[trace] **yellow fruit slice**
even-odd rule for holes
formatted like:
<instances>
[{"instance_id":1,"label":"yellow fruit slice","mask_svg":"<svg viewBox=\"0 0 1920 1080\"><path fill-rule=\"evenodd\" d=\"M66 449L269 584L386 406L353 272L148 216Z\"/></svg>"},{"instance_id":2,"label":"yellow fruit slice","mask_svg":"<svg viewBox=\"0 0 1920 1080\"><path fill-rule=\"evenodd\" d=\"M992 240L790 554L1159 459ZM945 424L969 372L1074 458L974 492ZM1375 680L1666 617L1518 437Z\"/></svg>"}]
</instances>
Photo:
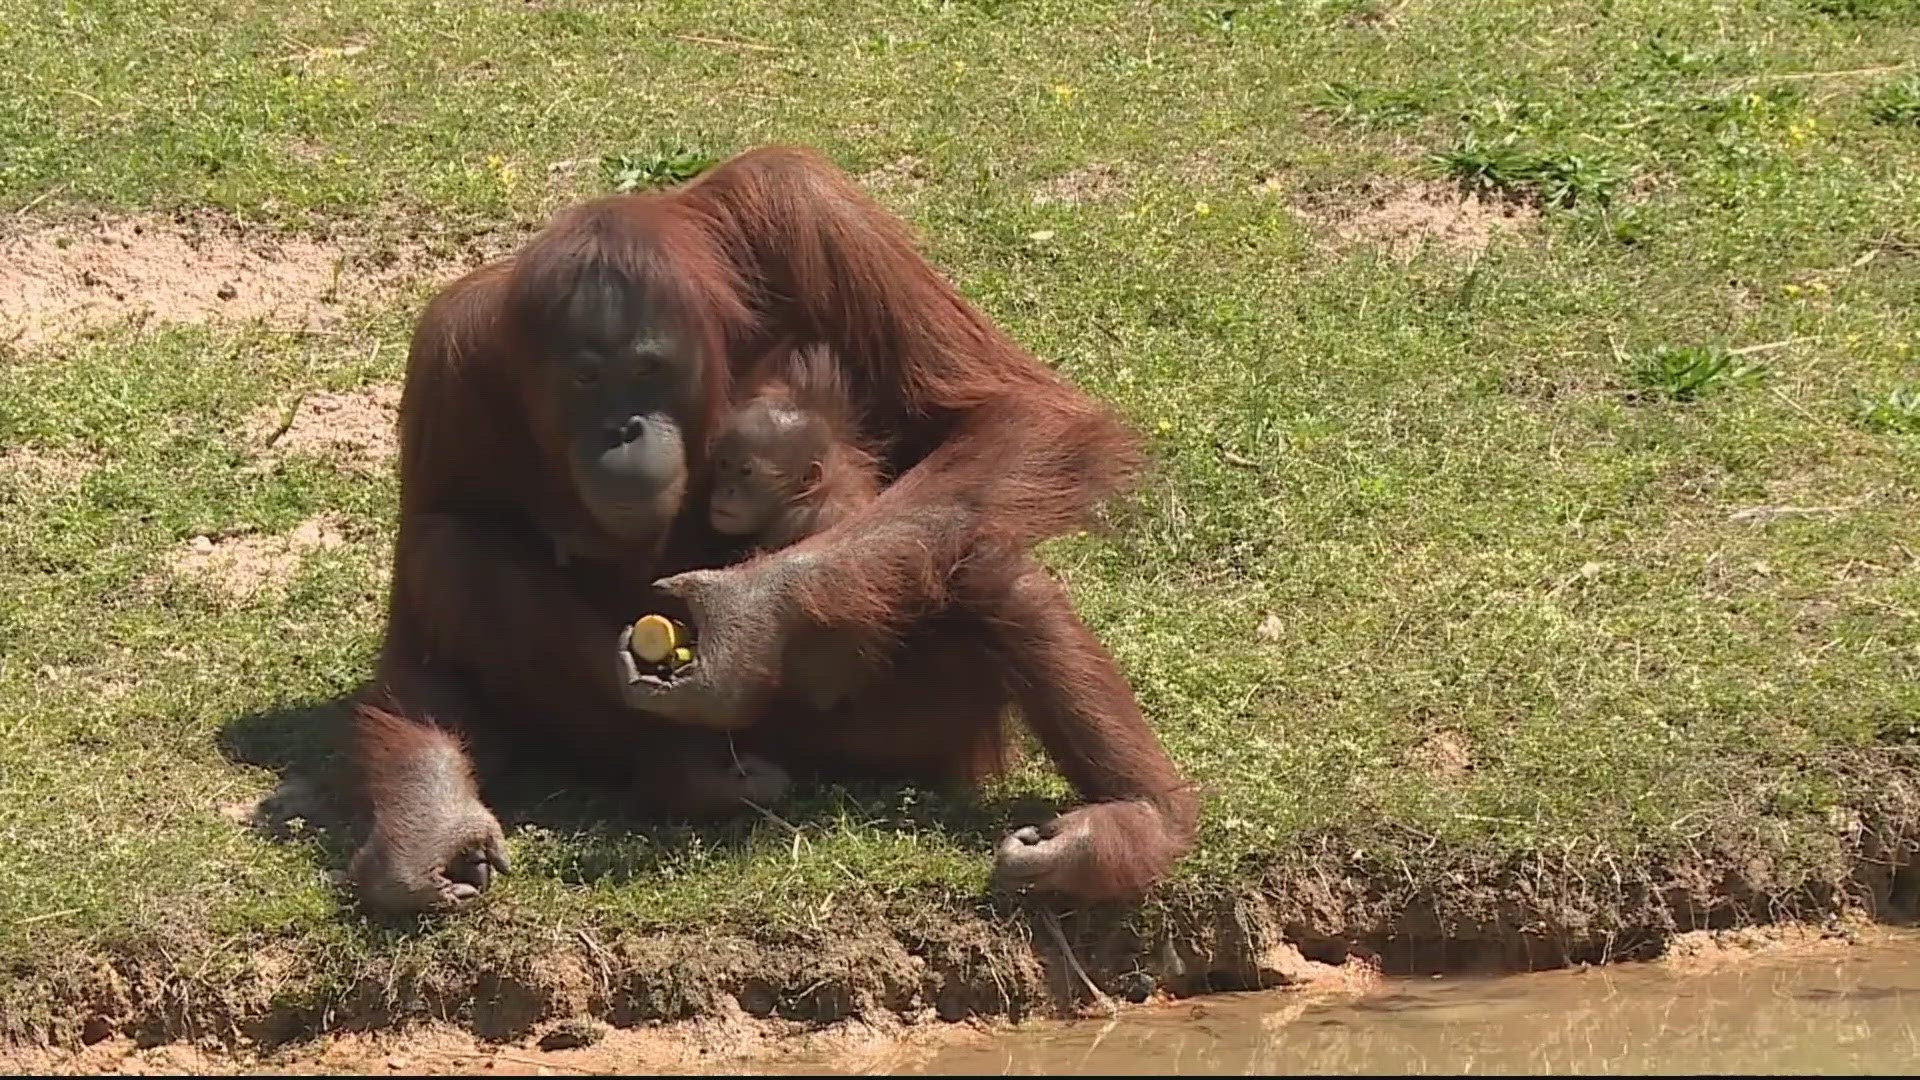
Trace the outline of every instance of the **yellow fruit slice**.
<instances>
[{"instance_id":1,"label":"yellow fruit slice","mask_svg":"<svg viewBox=\"0 0 1920 1080\"><path fill-rule=\"evenodd\" d=\"M672 621L664 616L654 614L642 617L633 626L629 647L637 658L649 664L660 664L666 661L680 645L679 629Z\"/></svg>"}]
</instances>

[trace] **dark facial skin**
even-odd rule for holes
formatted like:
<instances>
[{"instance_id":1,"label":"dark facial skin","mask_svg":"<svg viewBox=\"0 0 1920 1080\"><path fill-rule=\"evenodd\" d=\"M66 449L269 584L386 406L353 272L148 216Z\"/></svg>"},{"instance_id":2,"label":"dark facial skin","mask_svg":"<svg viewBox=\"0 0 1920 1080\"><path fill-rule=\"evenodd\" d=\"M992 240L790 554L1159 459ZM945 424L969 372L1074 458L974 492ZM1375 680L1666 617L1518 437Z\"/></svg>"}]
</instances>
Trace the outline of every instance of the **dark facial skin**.
<instances>
[{"instance_id":1,"label":"dark facial skin","mask_svg":"<svg viewBox=\"0 0 1920 1080\"><path fill-rule=\"evenodd\" d=\"M716 479L709 509L710 524L715 531L727 536L750 536L759 534L770 526L786 503L793 485L764 456L726 454L715 459Z\"/></svg>"},{"instance_id":2,"label":"dark facial skin","mask_svg":"<svg viewBox=\"0 0 1920 1080\"><path fill-rule=\"evenodd\" d=\"M615 281L588 279L551 316L552 361L546 368L546 394L571 477L580 498L597 522L616 536L639 537L663 531L677 511L685 489L687 468L686 440L702 399L702 372L694 336L683 331L668 314L636 298Z\"/></svg>"},{"instance_id":3,"label":"dark facial skin","mask_svg":"<svg viewBox=\"0 0 1920 1080\"><path fill-rule=\"evenodd\" d=\"M750 403L731 418L716 441L713 458L714 486L708 514L713 529L724 535L744 537L763 534L820 480L827 433L818 419L788 406L763 400Z\"/></svg>"}]
</instances>

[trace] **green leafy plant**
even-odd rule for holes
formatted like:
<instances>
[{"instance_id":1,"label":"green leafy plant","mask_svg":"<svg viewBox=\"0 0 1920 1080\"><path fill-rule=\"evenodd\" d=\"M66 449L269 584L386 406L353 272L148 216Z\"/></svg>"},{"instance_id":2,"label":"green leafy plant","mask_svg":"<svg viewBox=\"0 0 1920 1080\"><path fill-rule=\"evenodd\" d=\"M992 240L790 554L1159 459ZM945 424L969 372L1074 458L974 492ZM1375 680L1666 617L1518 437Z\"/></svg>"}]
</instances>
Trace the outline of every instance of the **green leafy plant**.
<instances>
[{"instance_id":1,"label":"green leafy plant","mask_svg":"<svg viewBox=\"0 0 1920 1080\"><path fill-rule=\"evenodd\" d=\"M623 152L602 157L602 167L614 191L621 193L671 186L691 180L718 163L718 157L701 151L677 149L670 152Z\"/></svg>"},{"instance_id":2,"label":"green leafy plant","mask_svg":"<svg viewBox=\"0 0 1920 1080\"><path fill-rule=\"evenodd\" d=\"M1777 85L1756 90L1708 95L1683 102L1681 106L1706 130L1718 136L1735 137L1756 132L1783 128L1804 116L1804 95L1797 87Z\"/></svg>"},{"instance_id":3,"label":"green leafy plant","mask_svg":"<svg viewBox=\"0 0 1920 1080\"><path fill-rule=\"evenodd\" d=\"M1696 400L1712 392L1757 380L1764 373L1761 367L1743 362L1740 357L1726 350L1709 346L1663 347L1643 358L1635 367L1635 383L1643 390L1676 401L1686 402Z\"/></svg>"},{"instance_id":4,"label":"green leafy plant","mask_svg":"<svg viewBox=\"0 0 1920 1080\"><path fill-rule=\"evenodd\" d=\"M1446 174L1469 189L1485 194L1533 202L1556 210L1584 203L1608 205L1625 178L1619 171L1595 159L1567 153L1547 154L1517 146L1517 135L1511 134L1490 144L1471 134L1453 147L1434 155L1433 160Z\"/></svg>"},{"instance_id":5,"label":"green leafy plant","mask_svg":"<svg viewBox=\"0 0 1920 1080\"><path fill-rule=\"evenodd\" d=\"M1920 387L1900 387L1882 396L1861 401L1856 409L1856 420L1864 427L1875 432L1909 435L1920 435Z\"/></svg>"},{"instance_id":6,"label":"green leafy plant","mask_svg":"<svg viewBox=\"0 0 1920 1080\"><path fill-rule=\"evenodd\" d=\"M1883 85L1870 97L1868 111L1873 120L1880 124L1920 127L1920 76L1913 76Z\"/></svg>"}]
</instances>

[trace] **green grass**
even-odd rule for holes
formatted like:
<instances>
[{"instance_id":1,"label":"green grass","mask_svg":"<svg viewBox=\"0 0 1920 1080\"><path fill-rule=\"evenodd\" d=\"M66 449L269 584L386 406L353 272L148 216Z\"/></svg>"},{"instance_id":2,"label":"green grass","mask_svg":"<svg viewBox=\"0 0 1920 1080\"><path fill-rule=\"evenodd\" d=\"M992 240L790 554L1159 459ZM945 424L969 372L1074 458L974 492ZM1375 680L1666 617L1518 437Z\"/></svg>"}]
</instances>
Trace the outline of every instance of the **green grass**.
<instances>
[{"instance_id":1,"label":"green grass","mask_svg":"<svg viewBox=\"0 0 1920 1080\"><path fill-rule=\"evenodd\" d=\"M1865 796L1838 761L1913 739L1920 716L1920 407L1920 189L1912 82L1920 22L1897 0L1319 2L1223 7L1012 0L672 3L0 3L0 209L28 208L21 227L88 208L227 211L265 231L310 229L390 238L532 220L581 195L675 182L712 160L772 140L816 144L914 223L940 266L1013 334L1152 433L1159 471L1104 532L1048 545L1086 617L1119 657L1165 743L1208 794L1201 847L1163 896L1212 896L1319 830L1376 828L1520 853L1669 850L1736 827L1786 852L1833 843L1836 810ZM350 975L369 956L487 957L507 935L532 951L574 927L803 929L866 901L936 910L977 896L1012 799L1066 795L1042 764L1026 768L973 808L909 790L808 791L768 820L704 830L599 826L590 812L514 828L515 874L483 913L418 933L373 928L344 908L327 879L344 854L336 837L263 840L217 814L326 742L300 710L333 701L367 676L380 631L394 482L299 458L259 466L237 433L256 408L398 377L417 294L357 313L337 335L300 337L240 326L131 330L0 352L0 446L86 461L72 476L0 471L0 962L25 980L161 941L181 971L215 982L276 937ZM1439 176L1542 213L1477 256L1430 247L1406 262L1320 227L1295 202ZM170 553L197 533L280 532L322 511L343 516L351 544L310 556L285 590L236 601L165 572ZM1119 176L1104 198L1036 201L1034 193L1098 165ZM1419 763L1441 736L1464 746L1471 768L1443 779Z\"/></svg>"}]
</instances>

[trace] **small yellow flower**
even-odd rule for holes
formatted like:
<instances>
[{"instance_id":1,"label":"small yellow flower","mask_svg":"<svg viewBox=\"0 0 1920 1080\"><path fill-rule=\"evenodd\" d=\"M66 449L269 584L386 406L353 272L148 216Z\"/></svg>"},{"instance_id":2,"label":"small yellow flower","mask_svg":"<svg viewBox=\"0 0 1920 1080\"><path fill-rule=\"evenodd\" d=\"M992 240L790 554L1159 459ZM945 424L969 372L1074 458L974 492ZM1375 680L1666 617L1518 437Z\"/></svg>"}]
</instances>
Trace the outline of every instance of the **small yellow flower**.
<instances>
[{"instance_id":1,"label":"small yellow flower","mask_svg":"<svg viewBox=\"0 0 1920 1080\"><path fill-rule=\"evenodd\" d=\"M1173 425L1170 420L1162 419L1157 422L1157 429L1161 434L1165 434L1171 432Z\"/></svg>"},{"instance_id":2,"label":"small yellow flower","mask_svg":"<svg viewBox=\"0 0 1920 1080\"><path fill-rule=\"evenodd\" d=\"M501 154L489 154L485 162L487 168L497 179L506 192L511 193L517 188L518 172L517 166L508 162Z\"/></svg>"},{"instance_id":3,"label":"small yellow flower","mask_svg":"<svg viewBox=\"0 0 1920 1080\"><path fill-rule=\"evenodd\" d=\"M962 60L956 60L952 62L952 70L957 75L961 75L965 73L967 69L967 64Z\"/></svg>"},{"instance_id":4,"label":"small yellow flower","mask_svg":"<svg viewBox=\"0 0 1920 1080\"><path fill-rule=\"evenodd\" d=\"M1827 295L1831 291L1830 286L1823 282L1814 282L1809 287L1811 291L1818 295Z\"/></svg>"},{"instance_id":5,"label":"small yellow flower","mask_svg":"<svg viewBox=\"0 0 1920 1080\"><path fill-rule=\"evenodd\" d=\"M1857 346L1862 339L1862 335L1858 333L1847 334L1845 341L1848 346Z\"/></svg>"},{"instance_id":6,"label":"small yellow flower","mask_svg":"<svg viewBox=\"0 0 1920 1080\"><path fill-rule=\"evenodd\" d=\"M1789 297L1797 297L1801 291L1800 285L1789 283L1783 286L1783 293Z\"/></svg>"},{"instance_id":7,"label":"small yellow flower","mask_svg":"<svg viewBox=\"0 0 1920 1080\"><path fill-rule=\"evenodd\" d=\"M1197 217L1205 217L1211 215L1211 207L1206 201L1200 201L1195 204L1194 211Z\"/></svg>"},{"instance_id":8,"label":"small yellow flower","mask_svg":"<svg viewBox=\"0 0 1920 1080\"><path fill-rule=\"evenodd\" d=\"M1079 92L1078 88L1065 84L1057 84L1052 87L1052 91L1058 101L1066 105L1071 105Z\"/></svg>"}]
</instances>

